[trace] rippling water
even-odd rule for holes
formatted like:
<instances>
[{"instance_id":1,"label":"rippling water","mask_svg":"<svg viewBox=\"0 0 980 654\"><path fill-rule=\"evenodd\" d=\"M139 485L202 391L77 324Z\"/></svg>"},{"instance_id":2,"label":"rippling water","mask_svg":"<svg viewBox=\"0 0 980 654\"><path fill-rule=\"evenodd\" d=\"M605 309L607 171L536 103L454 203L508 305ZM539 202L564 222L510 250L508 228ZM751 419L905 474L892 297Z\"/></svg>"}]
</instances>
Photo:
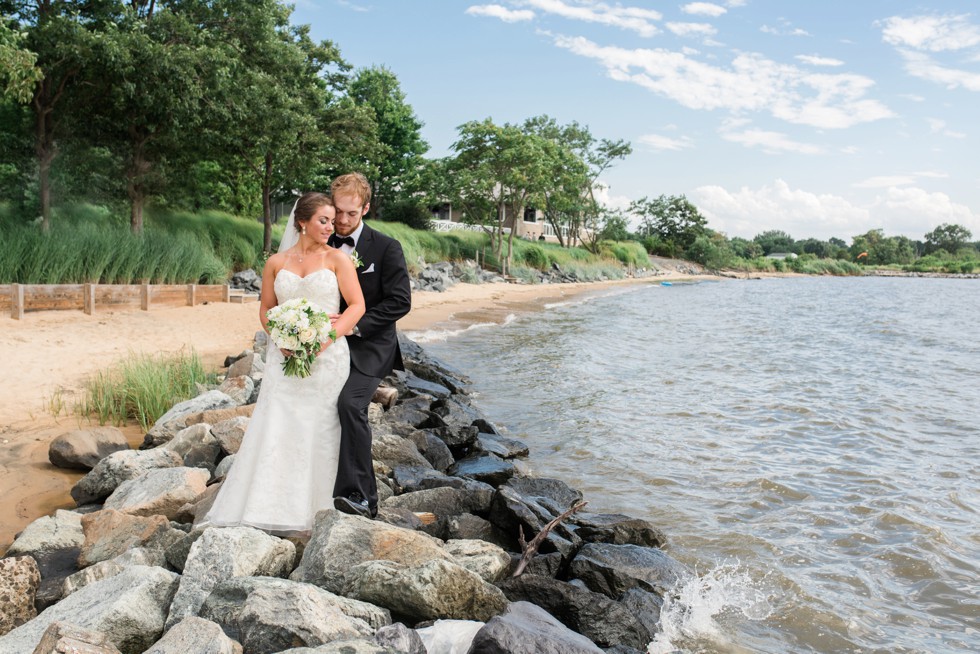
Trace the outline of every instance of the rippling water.
<instances>
[{"instance_id":1,"label":"rippling water","mask_svg":"<svg viewBox=\"0 0 980 654\"><path fill-rule=\"evenodd\" d=\"M499 327L468 330L426 343L430 350L472 376L479 406L496 422L531 446L530 464L536 474L560 477L584 492L592 511L622 512L648 519L669 533L671 553L698 571L665 608L661 633L650 652L980 652L980 426L980 341L980 285L973 279L797 278L682 285L641 285L515 317Z\"/></svg>"}]
</instances>

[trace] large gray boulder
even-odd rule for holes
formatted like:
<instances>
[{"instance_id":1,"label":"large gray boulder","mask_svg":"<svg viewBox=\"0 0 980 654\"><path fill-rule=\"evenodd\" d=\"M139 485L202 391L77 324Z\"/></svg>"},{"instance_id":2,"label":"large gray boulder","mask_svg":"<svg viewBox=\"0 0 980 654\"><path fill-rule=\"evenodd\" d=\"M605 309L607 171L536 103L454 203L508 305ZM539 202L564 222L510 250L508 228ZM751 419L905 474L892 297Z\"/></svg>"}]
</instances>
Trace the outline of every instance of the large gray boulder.
<instances>
[{"instance_id":1,"label":"large gray boulder","mask_svg":"<svg viewBox=\"0 0 980 654\"><path fill-rule=\"evenodd\" d=\"M246 430L250 420L249 416L239 416L217 423L210 428L213 435L218 441L223 451L229 455L233 455L237 453L241 445Z\"/></svg>"},{"instance_id":2,"label":"large gray boulder","mask_svg":"<svg viewBox=\"0 0 980 654\"><path fill-rule=\"evenodd\" d=\"M128 567L139 566L150 566L165 567L167 563L163 549L152 549L137 547L126 552L112 559L98 562L75 573L64 579L62 586L62 597L66 597L87 585L118 574Z\"/></svg>"},{"instance_id":3,"label":"large gray boulder","mask_svg":"<svg viewBox=\"0 0 980 654\"><path fill-rule=\"evenodd\" d=\"M663 531L655 527L648 521L620 514L598 514L579 512L571 516L569 521L577 526L576 533L584 542L608 543L618 545L627 544L663 548L667 543L667 537Z\"/></svg>"},{"instance_id":4,"label":"large gray boulder","mask_svg":"<svg viewBox=\"0 0 980 654\"><path fill-rule=\"evenodd\" d=\"M661 595L673 588L679 580L692 574L688 568L659 549L632 545L617 545L598 543L590 543L583 546L572 561L570 571L571 575L585 583L589 589L603 594L613 599L618 599L628 590L635 587Z\"/></svg>"},{"instance_id":5,"label":"large gray boulder","mask_svg":"<svg viewBox=\"0 0 980 654\"><path fill-rule=\"evenodd\" d=\"M212 433L211 426L206 423L199 423L185 428L176 434L172 439L162 446L162 449L171 450L178 453L182 460L184 466L205 468L212 472L215 468L216 462L223 448L218 440Z\"/></svg>"},{"instance_id":6,"label":"large gray boulder","mask_svg":"<svg viewBox=\"0 0 980 654\"><path fill-rule=\"evenodd\" d=\"M206 598L219 582L236 577L263 576L285 576L292 569L295 558L295 546L291 542L271 536L259 530L247 527L209 528L192 545L183 569L183 573L166 622L168 628L189 616L197 615Z\"/></svg>"},{"instance_id":7,"label":"large gray boulder","mask_svg":"<svg viewBox=\"0 0 980 654\"><path fill-rule=\"evenodd\" d=\"M239 625L242 643L246 652L262 654L280 652L291 647L300 646L314 647L339 639L373 635L374 631L366 622L346 615L330 601L325 600L317 588L306 584L294 584L280 588L260 587L249 594L239 614Z\"/></svg>"},{"instance_id":8,"label":"large gray boulder","mask_svg":"<svg viewBox=\"0 0 980 654\"><path fill-rule=\"evenodd\" d=\"M351 516L332 510L324 510L316 515L311 537L305 548L300 564L290 576L292 580L311 583L338 594L344 594L348 584L347 578L354 566L367 561L386 560L412 567L433 560L451 561L451 555L444 551L439 540L422 533L355 516Z\"/></svg>"},{"instance_id":9,"label":"large gray boulder","mask_svg":"<svg viewBox=\"0 0 980 654\"><path fill-rule=\"evenodd\" d=\"M178 584L178 575L160 568L138 566L130 568L115 576L89 585L42 612L39 616L0 638L0 652L20 653L32 652L51 622L64 622L101 632L124 654L141 654L162 635L167 609Z\"/></svg>"},{"instance_id":10,"label":"large gray boulder","mask_svg":"<svg viewBox=\"0 0 980 654\"><path fill-rule=\"evenodd\" d=\"M121 431L114 427L93 427L63 434L52 440L49 446L49 460L54 466L72 469L90 470L101 460L114 452L130 449L127 439Z\"/></svg>"},{"instance_id":11,"label":"large gray boulder","mask_svg":"<svg viewBox=\"0 0 980 654\"><path fill-rule=\"evenodd\" d=\"M194 500L205 491L210 475L209 471L203 468L177 467L151 470L136 478L124 482L105 500L104 509L114 509L124 513L141 516L162 515L172 520L184 505Z\"/></svg>"},{"instance_id":12,"label":"large gray boulder","mask_svg":"<svg viewBox=\"0 0 980 654\"><path fill-rule=\"evenodd\" d=\"M518 577L509 579L497 584L511 602L525 601L532 603L544 609L570 629L584 635L603 648L621 645L643 650L652 639L652 634L642 622L627 608L604 595L553 578L524 574Z\"/></svg>"},{"instance_id":13,"label":"large gray boulder","mask_svg":"<svg viewBox=\"0 0 980 654\"><path fill-rule=\"evenodd\" d=\"M419 452L415 444L411 441L395 435L378 430L373 436L372 445L372 455L374 460L382 462L392 467L396 465L406 465L424 467L431 467L428 461Z\"/></svg>"},{"instance_id":14,"label":"large gray boulder","mask_svg":"<svg viewBox=\"0 0 980 654\"><path fill-rule=\"evenodd\" d=\"M183 465L182 457L173 451L159 449L145 451L126 450L113 453L103 459L71 489L70 493L78 505L87 504L100 501L109 496L123 482L137 477L152 469L177 467Z\"/></svg>"},{"instance_id":15,"label":"large gray boulder","mask_svg":"<svg viewBox=\"0 0 980 654\"><path fill-rule=\"evenodd\" d=\"M402 654L427 654L427 651L418 633L401 623L396 623L377 629L373 640L381 646Z\"/></svg>"},{"instance_id":16,"label":"large gray boulder","mask_svg":"<svg viewBox=\"0 0 980 654\"><path fill-rule=\"evenodd\" d=\"M505 613L490 620L476 635L473 639L469 654L600 654L602 650L588 638L569 629L543 609L533 604L521 601L510 604Z\"/></svg>"},{"instance_id":17,"label":"large gray boulder","mask_svg":"<svg viewBox=\"0 0 980 654\"><path fill-rule=\"evenodd\" d=\"M120 654L118 650L105 634L94 630L85 629L63 622L54 622L48 626L36 648L31 654Z\"/></svg>"},{"instance_id":18,"label":"large gray boulder","mask_svg":"<svg viewBox=\"0 0 980 654\"><path fill-rule=\"evenodd\" d=\"M499 486L515 475L517 471L514 465L494 454L488 453L477 453L458 460L447 470L447 474L483 482L495 487Z\"/></svg>"},{"instance_id":19,"label":"large gray boulder","mask_svg":"<svg viewBox=\"0 0 980 654\"><path fill-rule=\"evenodd\" d=\"M186 618L168 630L162 639L158 641L143 654L242 654L243 650L241 644L229 638L216 623L193 616Z\"/></svg>"},{"instance_id":20,"label":"large gray boulder","mask_svg":"<svg viewBox=\"0 0 980 654\"><path fill-rule=\"evenodd\" d=\"M156 421L144 438L143 448L155 448L169 441L180 431L189 425L187 418L195 414L218 409L225 409L240 406L233 398L218 390L211 390L189 400L176 404Z\"/></svg>"},{"instance_id":21,"label":"large gray boulder","mask_svg":"<svg viewBox=\"0 0 980 654\"><path fill-rule=\"evenodd\" d=\"M134 516L111 509L105 509L81 517L81 526L83 533L83 540L78 558L79 565L83 567L118 557L136 548L142 548L162 553L176 541L183 537L183 532L174 528L164 516Z\"/></svg>"},{"instance_id":22,"label":"large gray boulder","mask_svg":"<svg viewBox=\"0 0 980 654\"><path fill-rule=\"evenodd\" d=\"M35 597L41 581L41 575L36 561L30 556L25 555L0 559L0 605L3 609L0 613L0 636L36 617Z\"/></svg>"},{"instance_id":23,"label":"large gray boulder","mask_svg":"<svg viewBox=\"0 0 980 654\"><path fill-rule=\"evenodd\" d=\"M499 589L483 580L476 574L451 561L435 559L411 566L386 560L369 561L354 566L348 573L345 595L388 608L394 613L418 620L443 618L485 621L502 612L508 603Z\"/></svg>"},{"instance_id":24,"label":"large gray boulder","mask_svg":"<svg viewBox=\"0 0 980 654\"><path fill-rule=\"evenodd\" d=\"M557 479L530 477L512 477L498 489L493 498L489 516L490 521L515 540L521 528L528 542L552 520L581 500L583 494ZM569 527L560 522L548 535L541 547L541 553L557 551L568 557L573 554L581 541Z\"/></svg>"},{"instance_id":25,"label":"large gray boulder","mask_svg":"<svg viewBox=\"0 0 980 654\"><path fill-rule=\"evenodd\" d=\"M242 405L247 403L253 392L256 383L247 375L239 375L232 377L226 377L217 389L232 398L237 405Z\"/></svg>"},{"instance_id":26,"label":"large gray boulder","mask_svg":"<svg viewBox=\"0 0 980 654\"><path fill-rule=\"evenodd\" d=\"M7 551L6 556L21 555L81 547L84 541L84 534L82 528L82 515L76 512L58 509L53 515L41 517L28 525L17 537Z\"/></svg>"},{"instance_id":27,"label":"large gray boulder","mask_svg":"<svg viewBox=\"0 0 980 654\"><path fill-rule=\"evenodd\" d=\"M448 540L443 549L453 556L456 562L465 568L475 573L487 582L493 583L502 578L510 566L511 558L509 554L500 547L491 543L480 540Z\"/></svg>"},{"instance_id":28,"label":"large gray boulder","mask_svg":"<svg viewBox=\"0 0 980 654\"><path fill-rule=\"evenodd\" d=\"M465 513L484 513L489 509L494 493L493 488L483 483L470 480L463 488L438 487L397 495L385 501L384 506L394 508L403 508L415 512L432 513L438 517L458 515Z\"/></svg>"},{"instance_id":29,"label":"large gray boulder","mask_svg":"<svg viewBox=\"0 0 980 654\"><path fill-rule=\"evenodd\" d=\"M317 604L330 604L347 616L370 625L372 629L379 629L392 624L390 612L378 606L365 602L337 595L313 585L272 577L239 577L220 582L208 596L200 610L200 617L213 621L221 625L225 632L235 639L241 639L242 610L250 594L260 588L292 596L300 596L299 592L291 590L295 587L303 588L308 595L315 596Z\"/></svg>"}]
</instances>

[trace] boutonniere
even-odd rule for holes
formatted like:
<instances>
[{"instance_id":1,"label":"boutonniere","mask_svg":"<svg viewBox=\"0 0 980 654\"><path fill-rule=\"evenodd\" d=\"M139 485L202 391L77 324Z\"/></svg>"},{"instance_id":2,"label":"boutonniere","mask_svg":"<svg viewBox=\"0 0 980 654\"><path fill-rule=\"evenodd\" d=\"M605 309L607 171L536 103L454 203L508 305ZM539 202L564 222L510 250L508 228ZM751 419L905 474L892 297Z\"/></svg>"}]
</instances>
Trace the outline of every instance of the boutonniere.
<instances>
[{"instance_id":1,"label":"boutonniere","mask_svg":"<svg viewBox=\"0 0 980 654\"><path fill-rule=\"evenodd\" d=\"M356 249L355 249L350 252L349 256L350 256L351 260L355 266L355 270L363 266L363 262L359 254Z\"/></svg>"}]
</instances>

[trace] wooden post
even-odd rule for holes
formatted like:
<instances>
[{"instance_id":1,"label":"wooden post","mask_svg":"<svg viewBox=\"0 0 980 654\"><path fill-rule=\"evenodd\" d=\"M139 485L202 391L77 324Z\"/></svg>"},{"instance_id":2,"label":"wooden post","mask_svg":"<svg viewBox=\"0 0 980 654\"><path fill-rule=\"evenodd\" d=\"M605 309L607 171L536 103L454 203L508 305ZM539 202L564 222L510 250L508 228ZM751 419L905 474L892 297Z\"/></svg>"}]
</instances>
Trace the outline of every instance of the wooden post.
<instances>
[{"instance_id":1,"label":"wooden post","mask_svg":"<svg viewBox=\"0 0 980 654\"><path fill-rule=\"evenodd\" d=\"M150 285L147 283L143 283L141 289L141 309L145 311L149 311L150 301Z\"/></svg>"},{"instance_id":2,"label":"wooden post","mask_svg":"<svg viewBox=\"0 0 980 654\"><path fill-rule=\"evenodd\" d=\"M11 284L11 314L13 319L19 320L23 318L25 306L24 287L22 284Z\"/></svg>"},{"instance_id":3,"label":"wooden post","mask_svg":"<svg viewBox=\"0 0 980 654\"><path fill-rule=\"evenodd\" d=\"M224 287L224 299L223 301L227 303L231 301L231 286L226 284Z\"/></svg>"},{"instance_id":4,"label":"wooden post","mask_svg":"<svg viewBox=\"0 0 980 654\"><path fill-rule=\"evenodd\" d=\"M189 306L195 306L196 302L196 284L187 284L187 302Z\"/></svg>"},{"instance_id":5,"label":"wooden post","mask_svg":"<svg viewBox=\"0 0 980 654\"><path fill-rule=\"evenodd\" d=\"M93 315L95 307L95 284L88 283L83 285L83 312L89 315Z\"/></svg>"}]
</instances>

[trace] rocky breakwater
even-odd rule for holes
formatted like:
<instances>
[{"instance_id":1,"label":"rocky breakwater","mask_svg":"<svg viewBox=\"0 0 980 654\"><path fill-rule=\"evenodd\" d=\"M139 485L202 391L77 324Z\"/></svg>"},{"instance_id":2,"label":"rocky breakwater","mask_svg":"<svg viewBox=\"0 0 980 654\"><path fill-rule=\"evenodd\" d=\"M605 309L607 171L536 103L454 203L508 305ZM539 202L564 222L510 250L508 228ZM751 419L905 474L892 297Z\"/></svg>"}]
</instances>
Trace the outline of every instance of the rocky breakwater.
<instances>
[{"instance_id":1,"label":"rocky breakwater","mask_svg":"<svg viewBox=\"0 0 980 654\"><path fill-rule=\"evenodd\" d=\"M195 518L206 512L240 445L263 375L264 334L258 334L254 349L234 358L222 385L174 407L151 428L140 451L87 442L77 448L91 468L71 492L79 507L39 519L23 530L0 563L0 598L4 609L0 629L0 654L24 654L72 651L137 653L408 652L536 653L641 652L656 634L664 594L690 572L664 551L665 537L654 525L628 516L576 510L558 522L557 518L583 502L582 493L559 480L526 475L527 446L502 434L472 405L464 376L403 338L408 372L390 376L369 412L374 431L373 452L381 502L375 521L326 509L318 514L309 540L281 539L249 527L194 529ZM525 538L537 547L535 556L522 556ZM73 450L60 442L59 457ZM91 452L111 452L95 462Z\"/></svg>"}]
</instances>

